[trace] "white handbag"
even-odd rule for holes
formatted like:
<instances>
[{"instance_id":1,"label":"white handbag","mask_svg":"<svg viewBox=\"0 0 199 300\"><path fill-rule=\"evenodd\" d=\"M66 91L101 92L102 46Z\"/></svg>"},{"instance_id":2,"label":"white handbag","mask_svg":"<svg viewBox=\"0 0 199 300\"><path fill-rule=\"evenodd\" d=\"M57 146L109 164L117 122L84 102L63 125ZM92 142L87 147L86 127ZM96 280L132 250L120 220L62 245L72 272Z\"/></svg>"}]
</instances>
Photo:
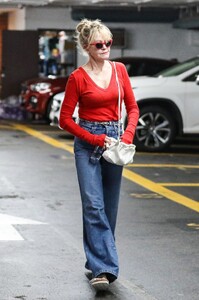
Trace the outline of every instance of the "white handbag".
<instances>
[{"instance_id":1,"label":"white handbag","mask_svg":"<svg viewBox=\"0 0 199 300\"><path fill-rule=\"evenodd\" d=\"M107 145L107 149L102 154L104 158L105 159L109 162L118 165L126 165L133 162L136 146L133 144L126 144L118 140L114 139L112 139L112 141L111 145Z\"/></svg>"},{"instance_id":2,"label":"white handbag","mask_svg":"<svg viewBox=\"0 0 199 300\"><path fill-rule=\"evenodd\" d=\"M101 156L105 157L103 158L109 162L114 164L123 166L133 162L136 146L133 144L126 144L120 141L120 122L121 124L120 117L120 108L121 102L120 89L118 77L115 62L113 62L116 76L116 80L118 87L118 139L111 138L111 145L106 144L106 149Z\"/></svg>"}]
</instances>

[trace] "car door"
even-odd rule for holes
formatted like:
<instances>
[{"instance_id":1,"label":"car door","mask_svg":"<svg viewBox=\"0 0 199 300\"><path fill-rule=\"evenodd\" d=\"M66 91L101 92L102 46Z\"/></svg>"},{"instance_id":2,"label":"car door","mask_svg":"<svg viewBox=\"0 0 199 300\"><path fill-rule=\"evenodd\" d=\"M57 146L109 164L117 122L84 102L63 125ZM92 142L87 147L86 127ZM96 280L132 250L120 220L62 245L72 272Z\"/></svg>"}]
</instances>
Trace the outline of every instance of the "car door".
<instances>
[{"instance_id":1,"label":"car door","mask_svg":"<svg viewBox=\"0 0 199 300\"><path fill-rule=\"evenodd\" d=\"M185 111L185 120L184 133L190 133L194 134L195 133L199 133L199 119L198 115L199 109L199 82L196 81L197 77L198 75L199 77L199 66L197 71L196 71L184 81L184 82L186 86L185 92L186 90Z\"/></svg>"}]
</instances>

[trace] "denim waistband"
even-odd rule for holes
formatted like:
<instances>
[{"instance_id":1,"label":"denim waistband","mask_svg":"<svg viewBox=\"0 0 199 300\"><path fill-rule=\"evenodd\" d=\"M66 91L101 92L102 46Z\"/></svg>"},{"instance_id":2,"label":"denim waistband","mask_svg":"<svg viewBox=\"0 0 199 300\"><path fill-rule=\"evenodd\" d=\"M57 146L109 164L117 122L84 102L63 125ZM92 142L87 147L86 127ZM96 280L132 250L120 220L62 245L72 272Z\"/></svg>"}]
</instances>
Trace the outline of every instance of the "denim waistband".
<instances>
[{"instance_id":1,"label":"denim waistband","mask_svg":"<svg viewBox=\"0 0 199 300\"><path fill-rule=\"evenodd\" d=\"M91 124L96 125L118 125L118 120L116 121L100 121L102 122L98 121L90 121L83 119L79 118L79 122L83 123L82 122Z\"/></svg>"}]
</instances>

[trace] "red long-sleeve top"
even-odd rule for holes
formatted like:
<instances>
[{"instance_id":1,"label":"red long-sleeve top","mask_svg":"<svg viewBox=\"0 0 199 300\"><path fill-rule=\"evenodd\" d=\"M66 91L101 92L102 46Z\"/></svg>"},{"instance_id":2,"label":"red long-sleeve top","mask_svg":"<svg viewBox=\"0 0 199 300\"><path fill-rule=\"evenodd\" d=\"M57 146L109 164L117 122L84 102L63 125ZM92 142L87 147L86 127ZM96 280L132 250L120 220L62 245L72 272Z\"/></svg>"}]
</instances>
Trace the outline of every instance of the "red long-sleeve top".
<instances>
[{"instance_id":1,"label":"red long-sleeve top","mask_svg":"<svg viewBox=\"0 0 199 300\"><path fill-rule=\"evenodd\" d=\"M60 114L59 124L61 128L82 139L93 145L97 145L103 147L106 135L102 134L98 135L90 133L76 124L72 117L75 108L78 103L79 107L79 118L90 121L96 121L100 122L107 121L118 121L118 89L114 67L112 62L110 62L112 66L112 74L108 88L103 88L97 85L82 67L80 67L71 73L71 74L66 85L64 101L63 101ZM123 142L128 144L132 143L134 137L135 131L139 116L139 110L134 95L126 68L122 63L117 62L116 66L121 92L121 98L125 103L128 119L128 124L121 138Z\"/></svg>"}]
</instances>

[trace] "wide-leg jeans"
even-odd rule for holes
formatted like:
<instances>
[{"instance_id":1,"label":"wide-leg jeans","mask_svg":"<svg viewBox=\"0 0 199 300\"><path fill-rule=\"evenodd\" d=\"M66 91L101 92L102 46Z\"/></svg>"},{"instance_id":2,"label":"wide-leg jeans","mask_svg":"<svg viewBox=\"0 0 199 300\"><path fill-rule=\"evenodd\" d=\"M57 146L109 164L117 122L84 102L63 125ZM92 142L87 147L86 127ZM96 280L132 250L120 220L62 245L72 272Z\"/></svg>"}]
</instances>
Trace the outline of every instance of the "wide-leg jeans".
<instances>
[{"instance_id":1,"label":"wide-leg jeans","mask_svg":"<svg viewBox=\"0 0 199 300\"><path fill-rule=\"evenodd\" d=\"M115 242L115 231L118 208L120 190L123 167L108 163L102 156L94 165L90 158L95 148L96 147L76 137L74 147L76 166L79 185L82 203L83 223L83 241L86 258L86 268L92 271L93 277L95 277L102 273L106 273L110 282L114 281L118 276L119 268L118 257ZM88 131L94 134L100 134L105 133L107 136L117 138L118 134L118 126L117 122L103 122L103 123L84 121L79 121L79 125Z\"/></svg>"}]
</instances>

